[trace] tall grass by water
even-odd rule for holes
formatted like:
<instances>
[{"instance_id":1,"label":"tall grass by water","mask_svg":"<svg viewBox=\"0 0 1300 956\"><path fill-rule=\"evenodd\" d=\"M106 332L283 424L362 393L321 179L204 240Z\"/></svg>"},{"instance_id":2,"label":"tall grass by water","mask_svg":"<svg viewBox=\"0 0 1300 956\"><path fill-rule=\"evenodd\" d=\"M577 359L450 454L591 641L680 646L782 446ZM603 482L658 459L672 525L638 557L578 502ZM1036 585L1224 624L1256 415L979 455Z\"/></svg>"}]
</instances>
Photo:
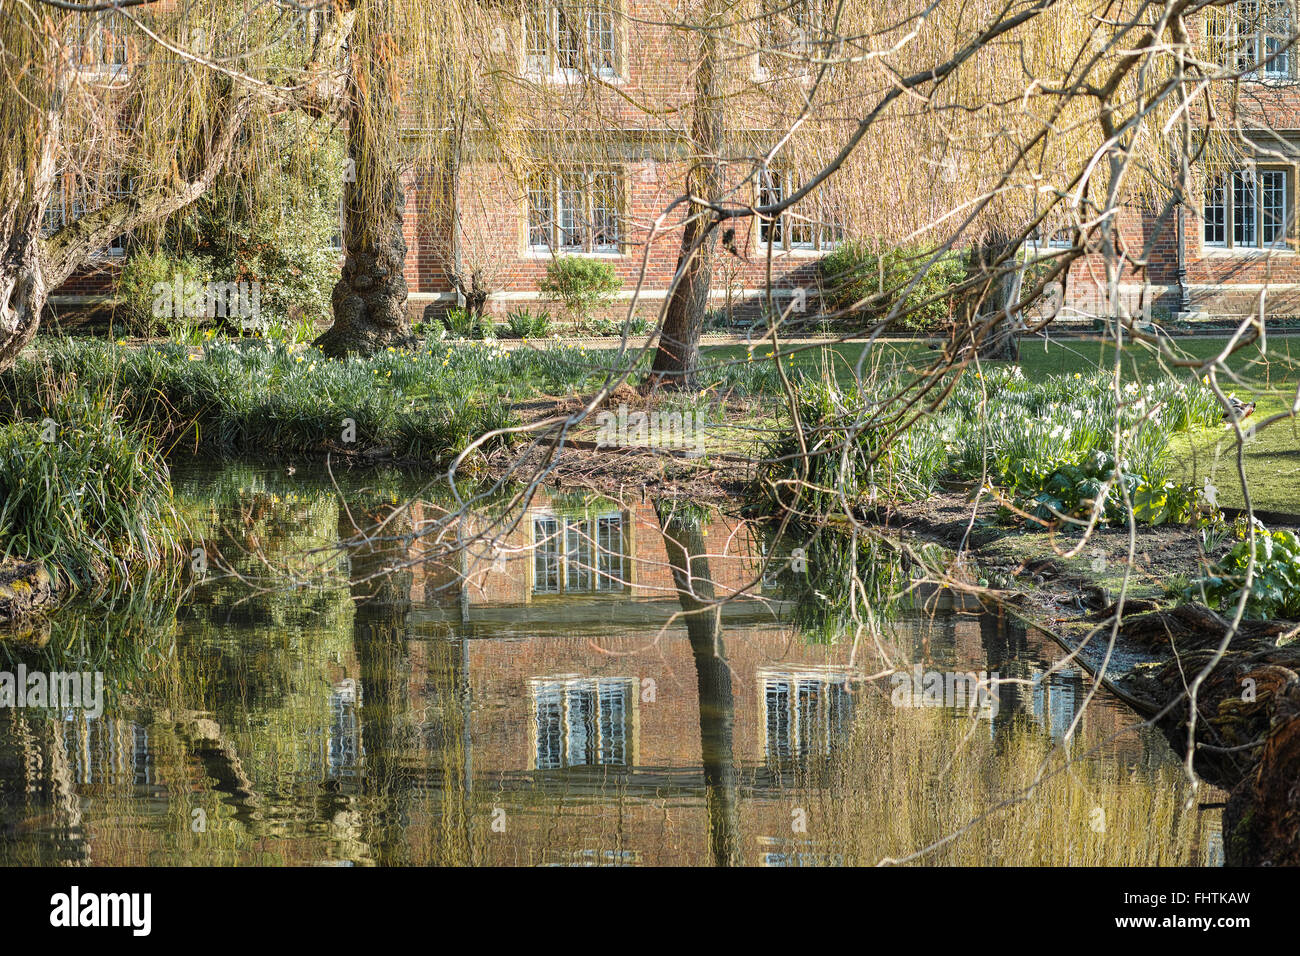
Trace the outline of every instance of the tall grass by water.
<instances>
[{"instance_id":1,"label":"tall grass by water","mask_svg":"<svg viewBox=\"0 0 1300 956\"><path fill-rule=\"evenodd\" d=\"M391 350L369 358L329 359L314 349L294 350L282 343L210 341L197 350L171 344L134 349L84 339L50 341L0 377L0 400L19 414L40 413L40 397L65 391L119 396L126 418L166 444L212 454L249 453L290 456L338 455L401 460L441 468L478 436L517 423L511 402L540 393L562 393L599 384L607 372L584 348L563 346L507 351L492 343L438 346L412 352Z\"/></svg>"},{"instance_id":2,"label":"tall grass by water","mask_svg":"<svg viewBox=\"0 0 1300 956\"><path fill-rule=\"evenodd\" d=\"M76 392L50 400L41 418L12 421L0 427L0 547L5 555L41 560L76 590L121 583L142 571L158 570L182 552L182 526L173 503L168 468L152 439L123 425L121 409L100 396Z\"/></svg>"}]
</instances>

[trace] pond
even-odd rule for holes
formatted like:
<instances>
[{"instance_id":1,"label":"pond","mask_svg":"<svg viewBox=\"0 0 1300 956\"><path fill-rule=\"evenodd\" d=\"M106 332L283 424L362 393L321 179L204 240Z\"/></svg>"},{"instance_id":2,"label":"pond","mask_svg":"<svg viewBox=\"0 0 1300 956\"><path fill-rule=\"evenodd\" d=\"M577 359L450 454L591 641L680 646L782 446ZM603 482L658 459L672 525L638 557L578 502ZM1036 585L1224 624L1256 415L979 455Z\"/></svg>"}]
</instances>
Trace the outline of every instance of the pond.
<instances>
[{"instance_id":1,"label":"pond","mask_svg":"<svg viewBox=\"0 0 1300 956\"><path fill-rule=\"evenodd\" d=\"M0 864L91 865L841 865L897 861L923 864L1200 865L1220 863L1219 813L1206 787L1194 795L1164 737L1101 688L1046 635L933 586L894 587L854 630L817 611L833 603L800 546L773 540L750 522L702 508L540 490L526 508L484 500L456 521L453 495L395 474L330 475L310 468L183 465L176 469L177 496L198 539L190 588L144 587L111 607L70 605L52 619L38 646L0 645L0 671L102 673L99 705L0 708Z\"/></svg>"}]
</instances>

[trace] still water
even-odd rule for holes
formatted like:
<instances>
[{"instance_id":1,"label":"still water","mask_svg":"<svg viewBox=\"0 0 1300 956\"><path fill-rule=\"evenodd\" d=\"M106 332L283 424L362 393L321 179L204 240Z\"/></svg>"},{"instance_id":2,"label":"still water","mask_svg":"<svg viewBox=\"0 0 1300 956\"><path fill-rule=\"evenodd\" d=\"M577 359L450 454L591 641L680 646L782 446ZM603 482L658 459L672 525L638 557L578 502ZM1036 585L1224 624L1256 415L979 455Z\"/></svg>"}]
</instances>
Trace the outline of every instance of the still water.
<instances>
[{"instance_id":1,"label":"still water","mask_svg":"<svg viewBox=\"0 0 1300 956\"><path fill-rule=\"evenodd\" d=\"M526 509L478 507L467 520L447 521L453 498L394 475L340 476L243 465L177 468L178 499L199 541L190 588L145 587L111 607L66 607L32 647L0 642L0 671L102 672L102 714L85 707L0 709L0 865L851 865L898 861L922 864L1213 865L1220 862L1219 816L1205 787L1194 795L1165 739L1090 681L1047 637L929 587L874 609L861 628L813 626L823 583L748 522L701 509L540 492Z\"/></svg>"}]
</instances>

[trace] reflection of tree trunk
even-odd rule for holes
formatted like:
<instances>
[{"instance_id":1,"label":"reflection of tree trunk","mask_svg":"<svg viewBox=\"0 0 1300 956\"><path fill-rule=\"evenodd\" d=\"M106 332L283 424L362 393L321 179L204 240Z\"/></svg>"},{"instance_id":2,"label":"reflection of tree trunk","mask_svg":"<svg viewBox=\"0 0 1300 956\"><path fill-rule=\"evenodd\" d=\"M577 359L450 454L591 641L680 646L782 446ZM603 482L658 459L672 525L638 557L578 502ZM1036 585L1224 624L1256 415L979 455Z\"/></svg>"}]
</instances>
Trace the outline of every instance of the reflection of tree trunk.
<instances>
[{"instance_id":1,"label":"reflection of tree trunk","mask_svg":"<svg viewBox=\"0 0 1300 956\"><path fill-rule=\"evenodd\" d=\"M987 657L987 667L990 675L997 672L999 679L1028 679L1032 675L1026 659L1027 649L1026 635L1023 628L1011 624L1003 608L997 606L984 612L979 619L982 643ZM1029 683L999 683L994 690L998 697L998 707L993 719L995 739L1002 739L1026 713L1032 713L1033 688Z\"/></svg>"},{"instance_id":2,"label":"reflection of tree trunk","mask_svg":"<svg viewBox=\"0 0 1300 956\"><path fill-rule=\"evenodd\" d=\"M670 505L655 504L678 596L685 618L695 664L700 710L701 748L705 782L711 858L716 866L731 866L740 862L739 839L738 780L733 758L734 702L730 669L726 659L718 607L712 607L714 593L699 517L674 513Z\"/></svg>"},{"instance_id":3,"label":"reflection of tree trunk","mask_svg":"<svg viewBox=\"0 0 1300 956\"><path fill-rule=\"evenodd\" d=\"M354 606L354 643L359 664L361 695L359 718L361 729L364 793L380 800L380 812L368 821L374 829L365 839L374 848L378 863L399 865L405 862L406 844L401 820L410 794L410 776L403 772L402 759L409 734L407 682L410 666L406 644L406 615L410 608L411 569L388 570L408 560L411 524L409 510L403 510L375 533L376 539L357 546L350 551L352 591ZM391 509L373 509L363 514L340 509L339 534L343 541L356 533L351 521L379 523L390 517Z\"/></svg>"}]
</instances>

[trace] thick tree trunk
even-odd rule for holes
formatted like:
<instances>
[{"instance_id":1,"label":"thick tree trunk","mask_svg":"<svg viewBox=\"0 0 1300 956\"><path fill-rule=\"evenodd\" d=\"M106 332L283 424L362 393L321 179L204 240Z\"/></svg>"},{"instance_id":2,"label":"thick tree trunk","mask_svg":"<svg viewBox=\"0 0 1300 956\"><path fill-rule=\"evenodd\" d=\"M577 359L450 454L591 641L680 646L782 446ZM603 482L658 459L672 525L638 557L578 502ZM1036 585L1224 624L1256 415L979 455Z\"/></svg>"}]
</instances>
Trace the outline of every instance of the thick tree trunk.
<instances>
[{"instance_id":1,"label":"thick tree trunk","mask_svg":"<svg viewBox=\"0 0 1300 956\"><path fill-rule=\"evenodd\" d=\"M348 172L344 185L345 262L332 294L334 325L314 343L331 357L352 353L368 355L389 346L408 346L414 343L406 311L408 289L404 275L406 247L402 231L404 203L400 162L400 110L396 95L401 83L392 73L396 61L391 10L384 4L371 4L360 12L353 40L352 63L346 86Z\"/></svg>"},{"instance_id":2,"label":"thick tree trunk","mask_svg":"<svg viewBox=\"0 0 1300 956\"><path fill-rule=\"evenodd\" d=\"M692 200L688 207L689 218L682 235L677 272L679 277L671 292L656 353L652 365L652 378L659 384L670 388L695 389L699 359L699 344L709 303L716 237L714 227L717 221L706 205ZM721 5L715 2L702 32L700 62L697 72L691 145L697 158L686 183L688 195L716 202L721 194L721 175L719 158L722 154L725 130L719 86L718 27L721 21Z\"/></svg>"},{"instance_id":3,"label":"thick tree trunk","mask_svg":"<svg viewBox=\"0 0 1300 956\"><path fill-rule=\"evenodd\" d=\"M1019 361L1018 315L1010 311L1020 298L1020 271L1014 268L1016 243L1006 237L994 236L972 247L967 277L981 279L970 310L970 331L980 359L992 361Z\"/></svg>"},{"instance_id":4,"label":"thick tree trunk","mask_svg":"<svg viewBox=\"0 0 1300 956\"><path fill-rule=\"evenodd\" d=\"M38 262L30 253L14 263L8 254L0 265L0 371L9 368L35 336L48 296L48 291Z\"/></svg>"}]
</instances>

